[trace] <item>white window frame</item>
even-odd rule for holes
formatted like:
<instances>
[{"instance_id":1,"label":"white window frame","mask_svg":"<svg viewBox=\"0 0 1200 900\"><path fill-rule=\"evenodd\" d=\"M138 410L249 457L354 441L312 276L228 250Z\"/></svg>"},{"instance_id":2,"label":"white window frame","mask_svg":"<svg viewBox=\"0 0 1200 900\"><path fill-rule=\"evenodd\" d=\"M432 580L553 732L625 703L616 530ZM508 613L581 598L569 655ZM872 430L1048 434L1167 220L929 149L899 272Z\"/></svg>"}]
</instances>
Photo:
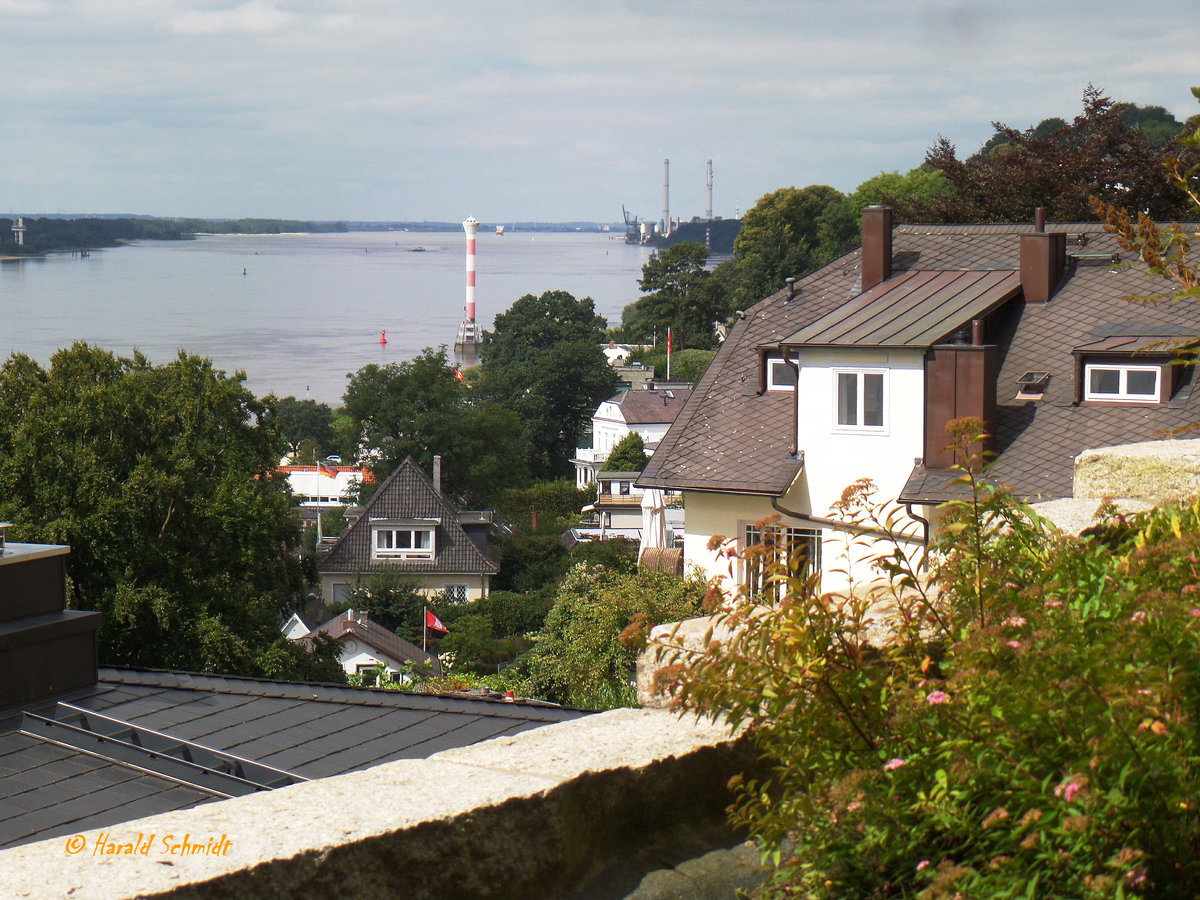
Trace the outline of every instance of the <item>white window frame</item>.
<instances>
[{"instance_id":1,"label":"white window frame","mask_svg":"<svg viewBox=\"0 0 1200 900\"><path fill-rule=\"evenodd\" d=\"M822 559L823 533L822 529L797 526L769 525L765 528L760 528L758 523L742 523L741 534L743 550L763 543L764 535L769 532L777 540L777 551L791 553L798 543L805 545L808 551L805 574L821 573ZM742 560L742 579L748 596L753 596L762 590L760 566L770 561L760 556L752 563Z\"/></svg>"},{"instance_id":2,"label":"white window frame","mask_svg":"<svg viewBox=\"0 0 1200 900\"><path fill-rule=\"evenodd\" d=\"M372 559L432 559L436 552L436 526L431 524L415 523L387 522L372 524L371 537ZM397 546L396 536L401 532L409 535L408 546ZM380 546L384 541L384 535L391 535L389 542L391 546ZM427 543L423 546L419 537L427 536Z\"/></svg>"},{"instance_id":3,"label":"white window frame","mask_svg":"<svg viewBox=\"0 0 1200 900\"><path fill-rule=\"evenodd\" d=\"M798 372L790 367L781 357L768 357L766 361L767 373L767 391L775 391L794 392L796 388L796 383L780 383L775 380L776 366L781 367L789 372L790 376L798 380Z\"/></svg>"},{"instance_id":4,"label":"white window frame","mask_svg":"<svg viewBox=\"0 0 1200 900\"><path fill-rule=\"evenodd\" d=\"M1140 365L1106 362L1102 363L1084 363L1084 399L1088 401L1111 402L1157 403L1161 401L1162 391L1162 367L1154 365ZM1119 373L1119 389L1117 393L1092 392L1092 373L1099 370L1115 371ZM1155 377L1155 389L1153 394L1132 393L1128 392L1128 375L1132 372L1152 372Z\"/></svg>"},{"instance_id":5,"label":"white window frame","mask_svg":"<svg viewBox=\"0 0 1200 900\"><path fill-rule=\"evenodd\" d=\"M832 422L834 432L862 434L886 434L888 430L888 414L889 398L888 369L856 367L840 367L832 369ZM876 375L881 377L881 423L877 425L853 424L844 424L839 421L840 407L840 387L842 375L855 375L857 380L856 397L855 401L856 405L857 419L863 419L866 380L863 376Z\"/></svg>"}]
</instances>

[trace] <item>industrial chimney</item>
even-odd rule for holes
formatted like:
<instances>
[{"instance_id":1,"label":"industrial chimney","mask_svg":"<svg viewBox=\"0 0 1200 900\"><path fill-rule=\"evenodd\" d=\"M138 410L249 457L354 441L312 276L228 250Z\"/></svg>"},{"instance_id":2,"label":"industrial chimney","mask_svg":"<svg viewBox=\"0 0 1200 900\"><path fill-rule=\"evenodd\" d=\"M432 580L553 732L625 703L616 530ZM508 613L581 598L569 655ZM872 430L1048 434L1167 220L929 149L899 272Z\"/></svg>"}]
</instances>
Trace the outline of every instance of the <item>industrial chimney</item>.
<instances>
[{"instance_id":1,"label":"industrial chimney","mask_svg":"<svg viewBox=\"0 0 1200 900\"><path fill-rule=\"evenodd\" d=\"M706 181L707 195L706 212L705 216L707 221L711 222L713 219L713 168L712 159L707 160L707 174Z\"/></svg>"},{"instance_id":2,"label":"industrial chimney","mask_svg":"<svg viewBox=\"0 0 1200 900\"><path fill-rule=\"evenodd\" d=\"M671 234L671 223L669 209L669 159L664 159L664 174L663 201L664 205L663 212L663 228L662 233L665 238Z\"/></svg>"}]
</instances>

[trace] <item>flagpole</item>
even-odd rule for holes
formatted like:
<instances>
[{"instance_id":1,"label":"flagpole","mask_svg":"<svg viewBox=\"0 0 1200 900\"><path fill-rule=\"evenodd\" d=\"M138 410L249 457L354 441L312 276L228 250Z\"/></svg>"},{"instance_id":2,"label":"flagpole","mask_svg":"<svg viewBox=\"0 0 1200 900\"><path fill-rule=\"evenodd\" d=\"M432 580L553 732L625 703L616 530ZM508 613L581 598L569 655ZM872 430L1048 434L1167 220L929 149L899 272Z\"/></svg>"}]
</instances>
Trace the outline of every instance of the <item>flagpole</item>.
<instances>
[{"instance_id":1,"label":"flagpole","mask_svg":"<svg viewBox=\"0 0 1200 900\"><path fill-rule=\"evenodd\" d=\"M321 513L323 498L323 488L321 479L323 475L317 462L314 449L314 465L316 470L318 485L317 512L317 549L319 553L322 538L322 528Z\"/></svg>"},{"instance_id":2,"label":"flagpole","mask_svg":"<svg viewBox=\"0 0 1200 900\"><path fill-rule=\"evenodd\" d=\"M424 606L422 615L423 631L423 640L422 651L427 652L428 610L428 608Z\"/></svg>"}]
</instances>

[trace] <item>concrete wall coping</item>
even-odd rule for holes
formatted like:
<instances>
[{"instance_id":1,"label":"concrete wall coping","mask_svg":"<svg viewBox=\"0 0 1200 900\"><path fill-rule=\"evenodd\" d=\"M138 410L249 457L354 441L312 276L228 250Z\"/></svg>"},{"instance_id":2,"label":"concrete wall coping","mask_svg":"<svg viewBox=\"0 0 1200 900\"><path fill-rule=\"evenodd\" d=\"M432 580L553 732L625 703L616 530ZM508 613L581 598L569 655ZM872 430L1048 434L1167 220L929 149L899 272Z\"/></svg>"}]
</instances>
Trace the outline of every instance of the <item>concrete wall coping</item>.
<instances>
[{"instance_id":1,"label":"concrete wall coping","mask_svg":"<svg viewBox=\"0 0 1200 900\"><path fill-rule=\"evenodd\" d=\"M575 881L601 858L637 835L637 823L652 831L656 823L702 817L687 806L700 803L711 820L728 802L723 779L744 768L748 749L723 726L662 711L623 709L597 714L438 754L427 759L399 761L356 772L0 851L0 895L16 898L70 897L75 898L274 896L516 897L537 895L557 878ZM185 839L210 851L191 856L170 853ZM107 855L104 849L125 844L147 849L144 854Z\"/></svg>"}]
</instances>

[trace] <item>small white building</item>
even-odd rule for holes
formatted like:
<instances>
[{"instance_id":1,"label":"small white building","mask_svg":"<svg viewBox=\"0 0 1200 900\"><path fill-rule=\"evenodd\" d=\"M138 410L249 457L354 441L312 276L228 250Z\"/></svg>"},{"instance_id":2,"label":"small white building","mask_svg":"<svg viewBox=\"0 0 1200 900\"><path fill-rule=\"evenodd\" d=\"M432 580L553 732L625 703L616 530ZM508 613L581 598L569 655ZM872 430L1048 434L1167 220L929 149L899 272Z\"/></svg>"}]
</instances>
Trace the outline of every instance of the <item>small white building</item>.
<instances>
[{"instance_id":1,"label":"small white building","mask_svg":"<svg viewBox=\"0 0 1200 900\"><path fill-rule=\"evenodd\" d=\"M297 634L294 628L287 633L290 639L303 641L319 634L325 634L337 641L340 647L339 662L347 675L361 675L374 673L380 665L385 668L389 680L403 682L409 680L407 671L415 667L427 674L441 675L441 665L436 655L425 651L373 621L363 612L349 609L309 632Z\"/></svg>"},{"instance_id":2,"label":"small white building","mask_svg":"<svg viewBox=\"0 0 1200 900\"><path fill-rule=\"evenodd\" d=\"M373 480L369 470L351 466L282 465L278 468L287 478L289 486L296 501L301 507L334 507L344 505L357 495L358 487Z\"/></svg>"},{"instance_id":3,"label":"small white building","mask_svg":"<svg viewBox=\"0 0 1200 900\"><path fill-rule=\"evenodd\" d=\"M582 488L597 481L604 462L619 441L636 431L642 438L648 455L652 454L692 394L691 388L673 386L669 388L654 388L625 391L601 403L592 418L592 448L577 448L573 463L576 469L577 485Z\"/></svg>"}]
</instances>

